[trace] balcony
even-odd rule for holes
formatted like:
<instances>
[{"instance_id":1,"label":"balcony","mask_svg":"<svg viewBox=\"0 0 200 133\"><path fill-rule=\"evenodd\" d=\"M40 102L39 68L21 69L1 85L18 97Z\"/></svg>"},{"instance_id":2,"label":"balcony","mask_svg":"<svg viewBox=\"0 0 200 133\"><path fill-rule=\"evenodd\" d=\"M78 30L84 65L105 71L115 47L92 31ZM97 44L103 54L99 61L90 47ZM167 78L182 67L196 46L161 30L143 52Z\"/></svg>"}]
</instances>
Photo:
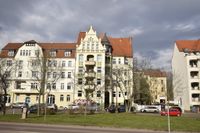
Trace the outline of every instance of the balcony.
<instances>
[{"instance_id":1,"label":"balcony","mask_svg":"<svg viewBox=\"0 0 200 133\"><path fill-rule=\"evenodd\" d=\"M191 99L194 105L195 104L200 104L200 93L196 93L192 94L192 99Z\"/></svg>"},{"instance_id":2,"label":"balcony","mask_svg":"<svg viewBox=\"0 0 200 133\"><path fill-rule=\"evenodd\" d=\"M197 71L191 71L190 74L191 79L198 79L199 77L199 72Z\"/></svg>"},{"instance_id":3,"label":"balcony","mask_svg":"<svg viewBox=\"0 0 200 133\"><path fill-rule=\"evenodd\" d=\"M85 61L85 65L89 65L94 66L96 64L95 61Z\"/></svg>"},{"instance_id":4,"label":"balcony","mask_svg":"<svg viewBox=\"0 0 200 133\"><path fill-rule=\"evenodd\" d=\"M85 77L95 77L96 75L96 73L94 71L90 72L89 71L85 73Z\"/></svg>"},{"instance_id":5,"label":"balcony","mask_svg":"<svg viewBox=\"0 0 200 133\"><path fill-rule=\"evenodd\" d=\"M198 67L197 63L198 65L198 61L193 59L194 60L190 60L189 63L190 67L193 68L197 68Z\"/></svg>"}]
</instances>

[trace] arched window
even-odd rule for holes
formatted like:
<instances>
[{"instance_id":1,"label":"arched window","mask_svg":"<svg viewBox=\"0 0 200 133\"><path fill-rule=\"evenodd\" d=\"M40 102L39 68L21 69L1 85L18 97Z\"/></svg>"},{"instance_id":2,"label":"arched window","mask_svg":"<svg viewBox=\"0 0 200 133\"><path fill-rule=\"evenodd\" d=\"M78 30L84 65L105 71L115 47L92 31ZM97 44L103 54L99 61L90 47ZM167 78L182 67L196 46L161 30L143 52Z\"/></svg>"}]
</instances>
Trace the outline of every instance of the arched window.
<instances>
[{"instance_id":1,"label":"arched window","mask_svg":"<svg viewBox=\"0 0 200 133\"><path fill-rule=\"evenodd\" d=\"M55 96L53 95L49 95L48 98L48 102L47 100L48 104L54 104L55 102Z\"/></svg>"}]
</instances>

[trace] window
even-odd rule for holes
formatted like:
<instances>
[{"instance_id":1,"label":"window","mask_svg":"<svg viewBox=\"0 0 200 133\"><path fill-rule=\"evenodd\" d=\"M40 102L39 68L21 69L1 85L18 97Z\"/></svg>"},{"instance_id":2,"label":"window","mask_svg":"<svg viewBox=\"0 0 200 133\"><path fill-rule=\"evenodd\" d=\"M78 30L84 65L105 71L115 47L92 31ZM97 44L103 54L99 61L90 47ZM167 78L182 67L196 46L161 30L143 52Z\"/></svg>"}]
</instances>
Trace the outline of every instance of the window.
<instances>
[{"instance_id":1,"label":"window","mask_svg":"<svg viewBox=\"0 0 200 133\"><path fill-rule=\"evenodd\" d=\"M56 83L53 83L52 88L53 89L55 90L56 88Z\"/></svg>"},{"instance_id":2,"label":"window","mask_svg":"<svg viewBox=\"0 0 200 133\"><path fill-rule=\"evenodd\" d=\"M127 96L127 92L125 92L124 95Z\"/></svg>"},{"instance_id":3,"label":"window","mask_svg":"<svg viewBox=\"0 0 200 133\"><path fill-rule=\"evenodd\" d=\"M49 53L51 57L56 57L56 50L52 50L54 51L50 51L50 53Z\"/></svg>"},{"instance_id":4,"label":"window","mask_svg":"<svg viewBox=\"0 0 200 133\"><path fill-rule=\"evenodd\" d=\"M67 57L71 56L71 51L65 51L64 54L65 57Z\"/></svg>"},{"instance_id":5,"label":"window","mask_svg":"<svg viewBox=\"0 0 200 133\"><path fill-rule=\"evenodd\" d=\"M97 97L101 97L101 91L97 91Z\"/></svg>"},{"instance_id":6,"label":"window","mask_svg":"<svg viewBox=\"0 0 200 133\"><path fill-rule=\"evenodd\" d=\"M39 55L39 50L35 50L35 56L38 57Z\"/></svg>"},{"instance_id":7,"label":"window","mask_svg":"<svg viewBox=\"0 0 200 133\"><path fill-rule=\"evenodd\" d=\"M71 83L68 83L67 85L67 89L70 90L71 88Z\"/></svg>"},{"instance_id":8,"label":"window","mask_svg":"<svg viewBox=\"0 0 200 133\"><path fill-rule=\"evenodd\" d=\"M101 67L97 67L97 72L100 73L101 73Z\"/></svg>"},{"instance_id":9,"label":"window","mask_svg":"<svg viewBox=\"0 0 200 133\"><path fill-rule=\"evenodd\" d=\"M79 55L79 61L82 62L83 60L83 55L81 55L83 54Z\"/></svg>"},{"instance_id":10,"label":"window","mask_svg":"<svg viewBox=\"0 0 200 133\"><path fill-rule=\"evenodd\" d=\"M36 97L36 102L38 102L39 98L38 94Z\"/></svg>"},{"instance_id":11,"label":"window","mask_svg":"<svg viewBox=\"0 0 200 133\"><path fill-rule=\"evenodd\" d=\"M60 102L64 101L64 96L62 95L60 95Z\"/></svg>"},{"instance_id":12,"label":"window","mask_svg":"<svg viewBox=\"0 0 200 133\"><path fill-rule=\"evenodd\" d=\"M36 83L31 83L31 89L37 89L38 88L38 84Z\"/></svg>"},{"instance_id":13,"label":"window","mask_svg":"<svg viewBox=\"0 0 200 133\"><path fill-rule=\"evenodd\" d=\"M78 80L78 84L81 85L82 85L83 81L82 78L79 78Z\"/></svg>"},{"instance_id":14,"label":"window","mask_svg":"<svg viewBox=\"0 0 200 133\"><path fill-rule=\"evenodd\" d=\"M72 61L68 61L68 67L72 67Z\"/></svg>"},{"instance_id":15,"label":"window","mask_svg":"<svg viewBox=\"0 0 200 133\"><path fill-rule=\"evenodd\" d=\"M22 70L23 64L23 60L19 60L19 68L21 68Z\"/></svg>"},{"instance_id":16,"label":"window","mask_svg":"<svg viewBox=\"0 0 200 133\"><path fill-rule=\"evenodd\" d=\"M32 77L38 77L38 71L32 71Z\"/></svg>"},{"instance_id":17,"label":"window","mask_svg":"<svg viewBox=\"0 0 200 133\"><path fill-rule=\"evenodd\" d=\"M92 48L90 49L94 50L94 44L92 44Z\"/></svg>"},{"instance_id":18,"label":"window","mask_svg":"<svg viewBox=\"0 0 200 133\"><path fill-rule=\"evenodd\" d=\"M18 102L19 100L19 96L21 95L17 94L16 93L15 101Z\"/></svg>"},{"instance_id":19,"label":"window","mask_svg":"<svg viewBox=\"0 0 200 133\"><path fill-rule=\"evenodd\" d=\"M116 59L114 57L112 62L114 63L112 64L116 64Z\"/></svg>"},{"instance_id":20,"label":"window","mask_svg":"<svg viewBox=\"0 0 200 133\"><path fill-rule=\"evenodd\" d=\"M164 92L164 87L162 87L161 90L161 92Z\"/></svg>"},{"instance_id":21,"label":"window","mask_svg":"<svg viewBox=\"0 0 200 133\"><path fill-rule=\"evenodd\" d=\"M121 64L121 59L119 57L118 62L118 64Z\"/></svg>"},{"instance_id":22,"label":"window","mask_svg":"<svg viewBox=\"0 0 200 133\"><path fill-rule=\"evenodd\" d=\"M52 63L54 64L52 64L55 68L57 65L57 61L55 60L54 59Z\"/></svg>"},{"instance_id":23,"label":"window","mask_svg":"<svg viewBox=\"0 0 200 133\"><path fill-rule=\"evenodd\" d=\"M64 90L64 83L61 83L61 90Z\"/></svg>"},{"instance_id":24,"label":"window","mask_svg":"<svg viewBox=\"0 0 200 133\"><path fill-rule=\"evenodd\" d=\"M21 83L22 82L18 81L16 83L16 89L21 89Z\"/></svg>"},{"instance_id":25,"label":"window","mask_svg":"<svg viewBox=\"0 0 200 133\"><path fill-rule=\"evenodd\" d=\"M7 60L7 66L12 66L12 60Z\"/></svg>"},{"instance_id":26,"label":"window","mask_svg":"<svg viewBox=\"0 0 200 133\"><path fill-rule=\"evenodd\" d=\"M49 83L47 83L47 89L51 90L49 89L51 89L51 84Z\"/></svg>"},{"instance_id":27,"label":"window","mask_svg":"<svg viewBox=\"0 0 200 133\"><path fill-rule=\"evenodd\" d=\"M26 50L26 56L28 56L28 50Z\"/></svg>"},{"instance_id":28,"label":"window","mask_svg":"<svg viewBox=\"0 0 200 133\"><path fill-rule=\"evenodd\" d=\"M62 61L62 67L65 67L66 62L64 61Z\"/></svg>"},{"instance_id":29,"label":"window","mask_svg":"<svg viewBox=\"0 0 200 133\"><path fill-rule=\"evenodd\" d=\"M101 55L97 55L97 60L98 62L102 61L102 56Z\"/></svg>"},{"instance_id":30,"label":"window","mask_svg":"<svg viewBox=\"0 0 200 133\"><path fill-rule=\"evenodd\" d=\"M20 50L20 56L24 55L21 53L24 51Z\"/></svg>"},{"instance_id":31,"label":"window","mask_svg":"<svg viewBox=\"0 0 200 133\"><path fill-rule=\"evenodd\" d=\"M53 78L56 78L57 74L56 72L53 72Z\"/></svg>"},{"instance_id":32,"label":"window","mask_svg":"<svg viewBox=\"0 0 200 133\"><path fill-rule=\"evenodd\" d=\"M113 91L113 97L116 97L116 93L117 92Z\"/></svg>"},{"instance_id":33,"label":"window","mask_svg":"<svg viewBox=\"0 0 200 133\"><path fill-rule=\"evenodd\" d=\"M61 78L65 78L65 72L62 72L61 74Z\"/></svg>"},{"instance_id":34,"label":"window","mask_svg":"<svg viewBox=\"0 0 200 133\"><path fill-rule=\"evenodd\" d=\"M79 69L79 73L83 73L83 67L79 67L78 71Z\"/></svg>"},{"instance_id":35,"label":"window","mask_svg":"<svg viewBox=\"0 0 200 133\"><path fill-rule=\"evenodd\" d=\"M82 91L78 91L78 97L82 97Z\"/></svg>"},{"instance_id":36,"label":"window","mask_svg":"<svg viewBox=\"0 0 200 133\"><path fill-rule=\"evenodd\" d=\"M119 92L119 97L121 97L121 92Z\"/></svg>"},{"instance_id":37,"label":"window","mask_svg":"<svg viewBox=\"0 0 200 133\"><path fill-rule=\"evenodd\" d=\"M8 56L14 56L14 50L9 50L8 52Z\"/></svg>"},{"instance_id":38,"label":"window","mask_svg":"<svg viewBox=\"0 0 200 133\"><path fill-rule=\"evenodd\" d=\"M51 72L47 72L47 78L51 78Z\"/></svg>"},{"instance_id":39,"label":"window","mask_svg":"<svg viewBox=\"0 0 200 133\"><path fill-rule=\"evenodd\" d=\"M67 95L66 101L69 102L70 100L70 95Z\"/></svg>"},{"instance_id":40,"label":"window","mask_svg":"<svg viewBox=\"0 0 200 133\"><path fill-rule=\"evenodd\" d=\"M101 79L97 79L97 85L101 85Z\"/></svg>"},{"instance_id":41,"label":"window","mask_svg":"<svg viewBox=\"0 0 200 133\"><path fill-rule=\"evenodd\" d=\"M72 77L71 72L68 72L68 78L71 78Z\"/></svg>"},{"instance_id":42,"label":"window","mask_svg":"<svg viewBox=\"0 0 200 133\"><path fill-rule=\"evenodd\" d=\"M22 71L19 71L18 73L18 77L22 77Z\"/></svg>"},{"instance_id":43,"label":"window","mask_svg":"<svg viewBox=\"0 0 200 133\"><path fill-rule=\"evenodd\" d=\"M10 77L10 71L5 71L5 74L3 74L7 77Z\"/></svg>"}]
</instances>

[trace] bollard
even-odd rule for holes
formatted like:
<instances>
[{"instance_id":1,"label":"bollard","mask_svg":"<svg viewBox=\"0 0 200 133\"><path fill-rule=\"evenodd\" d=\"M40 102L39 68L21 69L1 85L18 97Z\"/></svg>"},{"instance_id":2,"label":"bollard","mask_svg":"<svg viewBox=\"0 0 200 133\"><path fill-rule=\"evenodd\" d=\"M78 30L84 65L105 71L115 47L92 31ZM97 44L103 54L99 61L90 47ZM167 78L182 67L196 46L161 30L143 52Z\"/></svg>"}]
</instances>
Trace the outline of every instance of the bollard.
<instances>
[{"instance_id":1,"label":"bollard","mask_svg":"<svg viewBox=\"0 0 200 133\"><path fill-rule=\"evenodd\" d=\"M27 108L25 107L23 108L22 109L22 118L20 119L26 119L27 117Z\"/></svg>"}]
</instances>

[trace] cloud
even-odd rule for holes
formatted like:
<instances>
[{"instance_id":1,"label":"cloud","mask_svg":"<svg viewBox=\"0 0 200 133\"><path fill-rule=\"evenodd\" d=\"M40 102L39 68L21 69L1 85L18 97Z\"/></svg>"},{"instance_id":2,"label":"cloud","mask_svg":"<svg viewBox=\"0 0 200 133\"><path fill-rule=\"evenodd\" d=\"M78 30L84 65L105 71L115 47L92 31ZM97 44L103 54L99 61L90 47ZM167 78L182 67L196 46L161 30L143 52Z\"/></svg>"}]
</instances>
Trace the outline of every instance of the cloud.
<instances>
[{"instance_id":1,"label":"cloud","mask_svg":"<svg viewBox=\"0 0 200 133\"><path fill-rule=\"evenodd\" d=\"M148 57L152 58L152 62L156 64L157 61L153 60L170 60L171 57L167 57L167 55L162 55L162 59L157 56L162 54L156 51L170 52L168 50L172 49L173 42L178 39L198 39L200 34L200 7L199 9L200 1L198 0L176 0L176 2L173 0L161 0L157 1L153 0L134 0L130 1L126 0L123 1L119 0L113 0L109 1L105 0L82 0L84 1L76 0L71 1L61 0L50 0L46 1L34 0L19 0L17 1L9 0L3 1L0 1L0 49L9 42L22 41L33 39L37 41L54 42L72 42L76 41L77 36L80 31L86 31L90 25L93 25L97 32L106 32L109 36L120 37L134 36L133 40L134 52L139 53Z\"/></svg>"}]
</instances>

